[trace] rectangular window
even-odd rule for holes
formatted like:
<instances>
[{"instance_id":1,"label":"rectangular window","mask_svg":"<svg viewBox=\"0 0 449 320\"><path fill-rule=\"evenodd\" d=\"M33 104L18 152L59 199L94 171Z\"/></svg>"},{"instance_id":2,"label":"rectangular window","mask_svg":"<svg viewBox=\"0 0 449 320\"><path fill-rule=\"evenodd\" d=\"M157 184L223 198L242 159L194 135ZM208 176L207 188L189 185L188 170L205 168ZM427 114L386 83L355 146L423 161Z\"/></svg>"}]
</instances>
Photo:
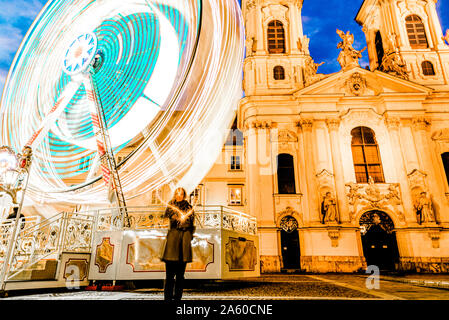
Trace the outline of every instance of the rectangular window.
<instances>
[{"instance_id":1,"label":"rectangular window","mask_svg":"<svg viewBox=\"0 0 449 320\"><path fill-rule=\"evenodd\" d=\"M229 205L241 205L242 203L242 192L243 188L242 186L232 185L230 186L229 187Z\"/></svg>"},{"instance_id":2,"label":"rectangular window","mask_svg":"<svg viewBox=\"0 0 449 320\"><path fill-rule=\"evenodd\" d=\"M241 163L240 156L231 156L231 159L230 170L241 170Z\"/></svg>"}]
</instances>

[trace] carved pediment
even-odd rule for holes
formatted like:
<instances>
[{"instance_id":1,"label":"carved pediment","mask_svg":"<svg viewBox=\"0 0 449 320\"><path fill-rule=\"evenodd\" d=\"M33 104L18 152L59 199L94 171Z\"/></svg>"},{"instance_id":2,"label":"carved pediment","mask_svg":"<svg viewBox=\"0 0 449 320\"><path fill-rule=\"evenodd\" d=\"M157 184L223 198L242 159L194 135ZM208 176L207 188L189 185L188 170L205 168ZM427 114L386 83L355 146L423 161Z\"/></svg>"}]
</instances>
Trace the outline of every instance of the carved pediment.
<instances>
[{"instance_id":1,"label":"carved pediment","mask_svg":"<svg viewBox=\"0 0 449 320\"><path fill-rule=\"evenodd\" d=\"M307 96L314 95L318 96L322 95L327 98L331 95L358 96L376 96L382 94L404 93L427 94L432 92L432 89L426 87L377 70L373 72L362 68L357 67L346 71L342 71L332 74L325 78L294 93L295 97Z\"/></svg>"}]
</instances>

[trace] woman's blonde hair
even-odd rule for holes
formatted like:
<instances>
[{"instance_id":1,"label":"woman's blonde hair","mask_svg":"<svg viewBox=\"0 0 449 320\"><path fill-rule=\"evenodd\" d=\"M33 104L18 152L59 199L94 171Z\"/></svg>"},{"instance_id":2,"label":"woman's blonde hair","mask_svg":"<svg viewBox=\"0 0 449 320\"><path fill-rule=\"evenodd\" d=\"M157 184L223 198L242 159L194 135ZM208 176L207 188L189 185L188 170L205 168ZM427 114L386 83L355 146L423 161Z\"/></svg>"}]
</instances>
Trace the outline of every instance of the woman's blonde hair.
<instances>
[{"instance_id":1,"label":"woman's blonde hair","mask_svg":"<svg viewBox=\"0 0 449 320\"><path fill-rule=\"evenodd\" d=\"M183 199L184 201L187 197L187 193L185 189L181 187L177 187L179 188L176 188L173 194L172 201L175 201L176 199L176 195L179 190L182 190L183 192Z\"/></svg>"}]
</instances>

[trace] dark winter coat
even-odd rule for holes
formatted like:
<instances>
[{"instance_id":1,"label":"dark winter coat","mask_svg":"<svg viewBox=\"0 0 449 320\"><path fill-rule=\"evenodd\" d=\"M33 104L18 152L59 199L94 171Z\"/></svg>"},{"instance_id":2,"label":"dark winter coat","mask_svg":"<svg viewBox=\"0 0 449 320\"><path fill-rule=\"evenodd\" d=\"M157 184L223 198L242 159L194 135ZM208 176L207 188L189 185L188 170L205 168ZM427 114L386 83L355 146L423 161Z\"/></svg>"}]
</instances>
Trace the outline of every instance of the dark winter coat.
<instances>
[{"instance_id":1,"label":"dark winter coat","mask_svg":"<svg viewBox=\"0 0 449 320\"><path fill-rule=\"evenodd\" d=\"M166 242L161 259L163 261L175 261L192 262L192 250L191 243L195 229L194 224L194 212L189 216L184 223L181 224L179 220L180 214L169 206L173 206L184 212L189 212L193 207L185 200L180 202L170 201L165 212L164 217L169 218L170 220L170 228L167 234Z\"/></svg>"}]
</instances>

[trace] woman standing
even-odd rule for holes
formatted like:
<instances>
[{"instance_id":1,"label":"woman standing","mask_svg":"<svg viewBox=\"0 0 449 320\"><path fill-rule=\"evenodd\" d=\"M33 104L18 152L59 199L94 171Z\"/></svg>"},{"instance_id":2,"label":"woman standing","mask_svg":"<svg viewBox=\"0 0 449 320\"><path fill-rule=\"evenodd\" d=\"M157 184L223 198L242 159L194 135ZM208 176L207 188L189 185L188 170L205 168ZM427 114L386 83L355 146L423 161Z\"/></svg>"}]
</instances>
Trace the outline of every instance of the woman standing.
<instances>
[{"instance_id":1,"label":"woman standing","mask_svg":"<svg viewBox=\"0 0 449 320\"><path fill-rule=\"evenodd\" d=\"M168 204L164 216L170 219L170 227L167 235L166 244L161 260L166 263L166 279L164 289L164 296L165 300L180 300L182 296L185 268L186 270L186 264L192 261L192 250L191 243L195 229L194 224L194 214L192 206L186 200L186 191L182 188L176 188L173 199Z\"/></svg>"}]
</instances>

